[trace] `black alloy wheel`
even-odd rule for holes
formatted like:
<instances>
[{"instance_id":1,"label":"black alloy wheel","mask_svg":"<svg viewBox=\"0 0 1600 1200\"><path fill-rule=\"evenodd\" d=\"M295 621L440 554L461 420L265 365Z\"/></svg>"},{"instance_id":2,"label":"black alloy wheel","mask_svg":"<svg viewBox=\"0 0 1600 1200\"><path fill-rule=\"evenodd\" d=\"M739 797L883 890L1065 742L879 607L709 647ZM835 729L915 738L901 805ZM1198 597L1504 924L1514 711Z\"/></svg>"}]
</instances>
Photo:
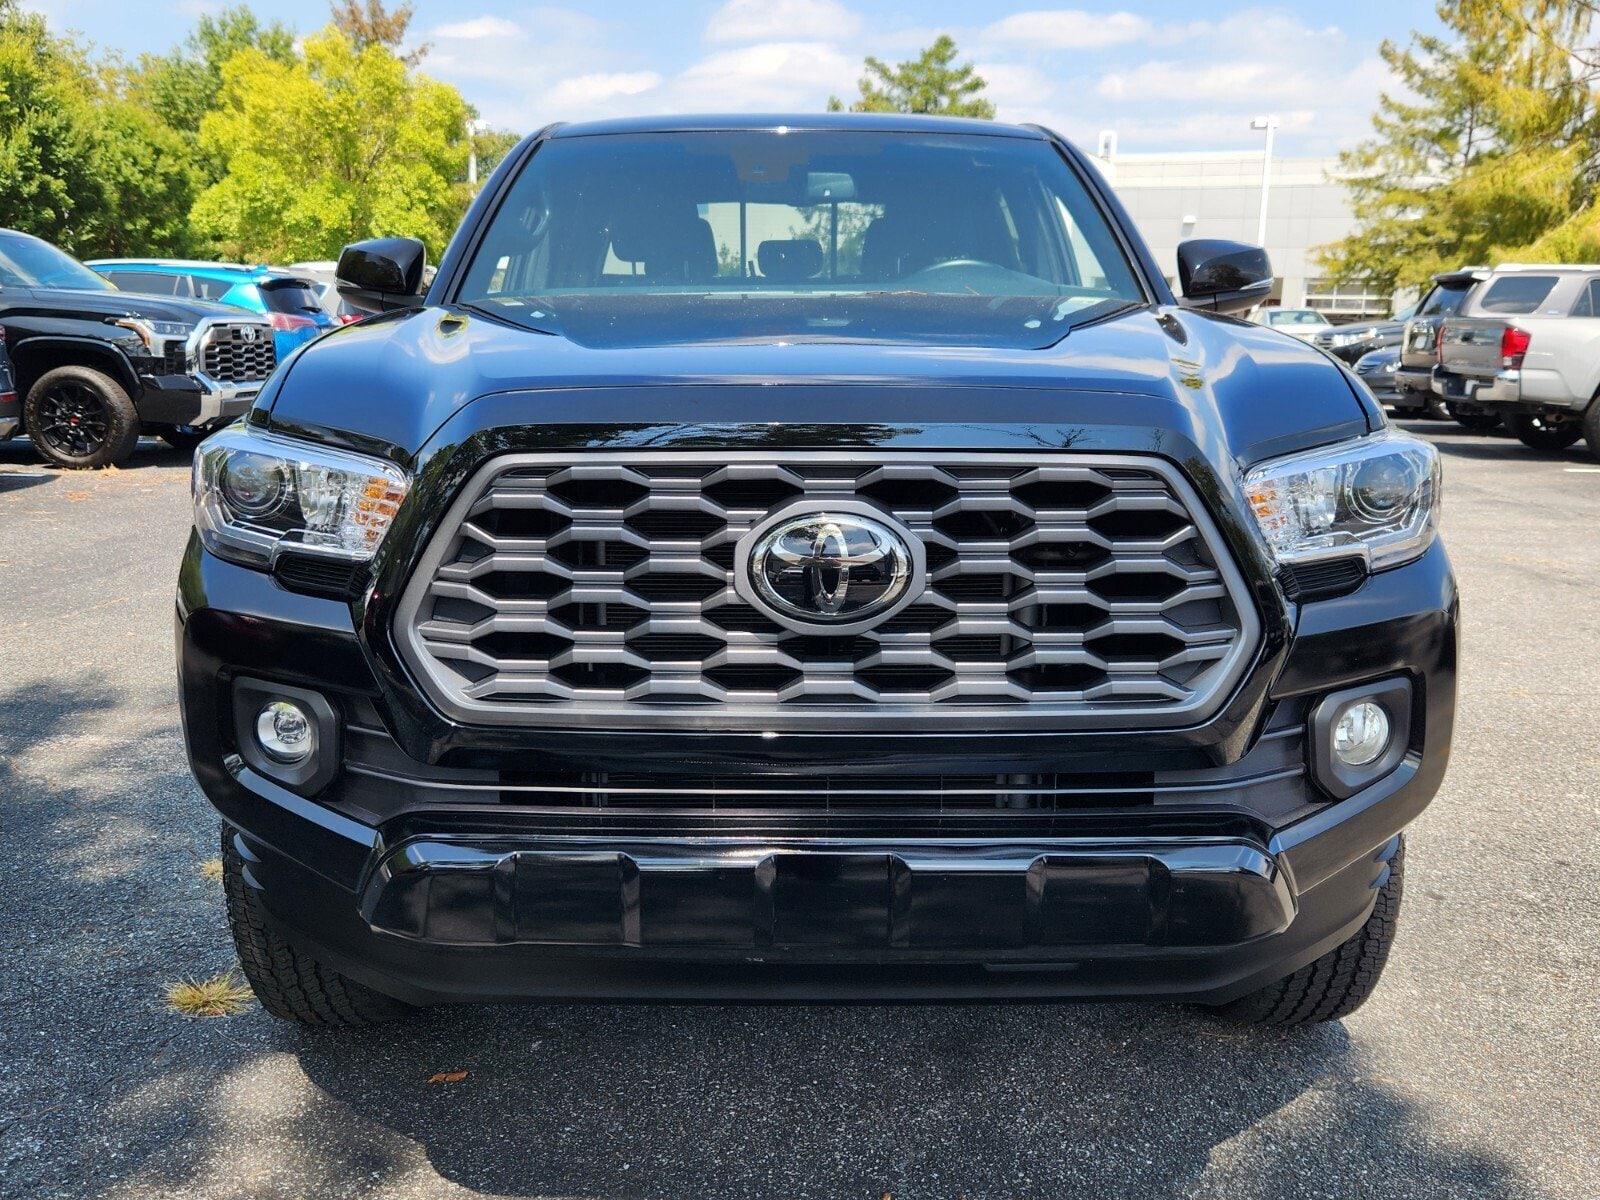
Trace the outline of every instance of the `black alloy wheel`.
<instances>
[{"instance_id":1,"label":"black alloy wheel","mask_svg":"<svg viewBox=\"0 0 1600 1200\"><path fill-rule=\"evenodd\" d=\"M30 421L29 434L64 456L75 459L88 459L106 446L111 424L111 415L102 397L92 388L78 380L62 379L50 386L36 402L37 424Z\"/></svg>"}]
</instances>

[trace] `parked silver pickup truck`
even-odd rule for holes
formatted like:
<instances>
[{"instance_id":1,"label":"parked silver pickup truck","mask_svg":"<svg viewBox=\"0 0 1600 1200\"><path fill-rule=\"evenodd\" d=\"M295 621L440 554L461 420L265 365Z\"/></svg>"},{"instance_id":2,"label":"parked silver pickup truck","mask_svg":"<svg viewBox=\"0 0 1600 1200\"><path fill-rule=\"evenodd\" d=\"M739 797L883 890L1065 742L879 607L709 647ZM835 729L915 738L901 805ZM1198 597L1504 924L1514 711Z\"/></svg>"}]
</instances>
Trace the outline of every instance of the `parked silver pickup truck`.
<instances>
[{"instance_id":1,"label":"parked silver pickup truck","mask_svg":"<svg viewBox=\"0 0 1600 1200\"><path fill-rule=\"evenodd\" d=\"M1400 346L1400 361L1394 377L1396 396L1389 404L1399 412L1426 412L1441 404L1433 389L1433 371L1438 362L1438 340L1444 321L1461 310L1473 288L1490 276L1489 269L1481 267L1464 267L1456 271L1436 275L1406 323ZM1498 415L1464 411L1452 402L1445 406L1450 416L1469 429L1490 429L1500 424Z\"/></svg>"},{"instance_id":2,"label":"parked silver pickup truck","mask_svg":"<svg viewBox=\"0 0 1600 1200\"><path fill-rule=\"evenodd\" d=\"M1600 456L1600 265L1526 266L1504 265L1468 294L1457 315L1444 319L1432 381L1434 392L1462 412L1500 415L1521 442L1536 449L1563 449L1586 435L1591 449Z\"/></svg>"}]
</instances>

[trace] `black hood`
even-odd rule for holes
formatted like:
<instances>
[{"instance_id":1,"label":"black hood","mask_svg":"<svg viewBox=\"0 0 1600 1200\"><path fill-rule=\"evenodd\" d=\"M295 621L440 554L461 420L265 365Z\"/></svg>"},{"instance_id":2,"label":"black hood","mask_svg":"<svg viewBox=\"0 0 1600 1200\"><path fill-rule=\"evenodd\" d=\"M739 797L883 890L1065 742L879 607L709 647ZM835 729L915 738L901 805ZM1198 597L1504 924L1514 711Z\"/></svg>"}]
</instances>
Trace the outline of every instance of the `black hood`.
<instances>
[{"instance_id":1,"label":"black hood","mask_svg":"<svg viewBox=\"0 0 1600 1200\"><path fill-rule=\"evenodd\" d=\"M109 290L101 291L31 288L31 293L36 301L83 314L110 317L141 317L149 320L185 323L192 325L207 317L246 319L252 315L233 307L214 302Z\"/></svg>"}]
</instances>

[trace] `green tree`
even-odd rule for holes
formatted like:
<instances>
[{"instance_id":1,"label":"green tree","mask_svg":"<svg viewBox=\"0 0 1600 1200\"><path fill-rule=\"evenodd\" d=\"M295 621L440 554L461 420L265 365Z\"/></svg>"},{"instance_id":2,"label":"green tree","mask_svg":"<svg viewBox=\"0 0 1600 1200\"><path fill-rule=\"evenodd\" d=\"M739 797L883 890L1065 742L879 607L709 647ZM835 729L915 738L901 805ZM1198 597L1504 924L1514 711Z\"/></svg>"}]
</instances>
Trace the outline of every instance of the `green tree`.
<instances>
[{"instance_id":1,"label":"green tree","mask_svg":"<svg viewBox=\"0 0 1600 1200\"><path fill-rule=\"evenodd\" d=\"M388 47L370 44L361 49L335 28L306 39L302 58L287 66L252 48L235 55L225 67L221 105L201 122L201 145L226 163L226 174L201 194L190 216L196 228L230 254L271 261L333 257L349 241L376 235L417 236L438 253L464 211L467 105L455 89L411 72Z\"/></svg>"},{"instance_id":2,"label":"green tree","mask_svg":"<svg viewBox=\"0 0 1600 1200\"><path fill-rule=\"evenodd\" d=\"M987 86L970 61L953 67L958 51L953 38L943 34L917 58L892 67L870 55L865 61L866 73L858 82L861 97L849 105L849 111L858 112L933 114L991 119L996 115L993 104L979 94ZM837 97L829 97L828 111L843 111L847 105Z\"/></svg>"},{"instance_id":3,"label":"green tree","mask_svg":"<svg viewBox=\"0 0 1600 1200\"><path fill-rule=\"evenodd\" d=\"M1442 0L1435 8L1444 33L1414 33L1406 46L1384 41L1379 51L1401 88L1383 95L1373 121L1375 137L1340 157L1358 224L1355 233L1323 251L1324 266L1337 279L1417 286L1437 271L1536 249L1559 256L1600 251L1600 239L1587 238L1595 187L1590 169L1600 142L1593 92L1573 58L1588 41L1592 6L1567 0Z\"/></svg>"},{"instance_id":4,"label":"green tree","mask_svg":"<svg viewBox=\"0 0 1600 1200\"><path fill-rule=\"evenodd\" d=\"M130 92L137 101L149 106L170 128L197 135L203 117L216 107L222 88L224 65L237 53L252 48L285 65L294 62L294 32L278 21L263 23L249 7L241 5L199 15L196 26L182 44L166 55L146 55L129 75Z\"/></svg>"},{"instance_id":5,"label":"green tree","mask_svg":"<svg viewBox=\"0 0 1600 1200\"><path fill-rule=\"evenodd\" d=\"M72 248L102 199L94 173L91 125L85 95L92 83L86 65L65 45L50 37L43 17L19 12L13 4L0 8L0 226L19 229Z\"/></svg>"},{"instance_id":6,"label":"green tree","mask_svg":"<svg viewBox=\"0 0 1600 1200\"><path fill-rule=\"evenodd\" d=\"M96 72L81 49L69 40L53 37L41 17L19 13L15 6L0 6L0 224L34 233L81 255L135 252L177 254L190 248L187 214L196 192L190 147L153 112L123 94L124 76L114 63Z\"/></svg>"},{"instance_id":7,"label":"green tree","mask_svg":"<svg viewBox=\"0 0 1600 1200\"><path fill-rule=\"evenodd\" d=\"M480 129L472 134L471 143L477 158L477 164L480 181L485 180L519 142L523 135L511 131L490 129Z\"/></svg>"}]
</instances>

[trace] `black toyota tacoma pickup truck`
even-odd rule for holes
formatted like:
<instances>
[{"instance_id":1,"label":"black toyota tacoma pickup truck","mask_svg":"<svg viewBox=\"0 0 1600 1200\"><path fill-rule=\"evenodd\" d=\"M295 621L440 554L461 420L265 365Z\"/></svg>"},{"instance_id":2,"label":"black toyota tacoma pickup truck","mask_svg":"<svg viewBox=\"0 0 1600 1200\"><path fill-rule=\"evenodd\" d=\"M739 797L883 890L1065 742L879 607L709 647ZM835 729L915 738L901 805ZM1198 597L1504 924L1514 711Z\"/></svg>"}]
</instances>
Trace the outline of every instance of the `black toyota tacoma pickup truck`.
<instances>
[{"instance_id":1,"label":"black toyota tacoma pickup truck","mask_svg":"<svg viewBox=\"0 0 1600 1200\"><path fill-rule=\"evenodd\" d=\"M276 362L271 326L252 314L204 300L124 293L61 250L34 236L0 229L0 323L16 367L20 427L46 461L69 468L99 468L127 460L142 433L158 435L177 448L190 449L208 433L247 411Z\"/></svg>"},{"instance_id":2,"label":"black toyota tacoma pickup truck","mask_svg":"<svg viewBox=\"0 0 1600 1200\"><path fill-rule=\"evenodd\" d=\"M1446 767L1455 694L1457 589L1436 529L1439 465L1430 446L1392 430L1365 388L1324 353L1223 314L1258 303L1272 276L1260 249L1194 242L1179 251L1180 304L1092 164L1047 130L946 119L808 114L552 126L522 142L483 189L422 297L423 247L394 238L345 249L340 294L379 316L329 334L284 364L244 420L202 445L176 609L183 716L192 771L222 816L227 911L245 972L269 1012L308 1023L363 1023L441 1001L620 997L819 1000L1140 997L1194 1000L1241 1020L1290 1024L1344 1016L1374 988L1396 930L1406 826L1434 796Z\"/></svg>"}]
</instances>

